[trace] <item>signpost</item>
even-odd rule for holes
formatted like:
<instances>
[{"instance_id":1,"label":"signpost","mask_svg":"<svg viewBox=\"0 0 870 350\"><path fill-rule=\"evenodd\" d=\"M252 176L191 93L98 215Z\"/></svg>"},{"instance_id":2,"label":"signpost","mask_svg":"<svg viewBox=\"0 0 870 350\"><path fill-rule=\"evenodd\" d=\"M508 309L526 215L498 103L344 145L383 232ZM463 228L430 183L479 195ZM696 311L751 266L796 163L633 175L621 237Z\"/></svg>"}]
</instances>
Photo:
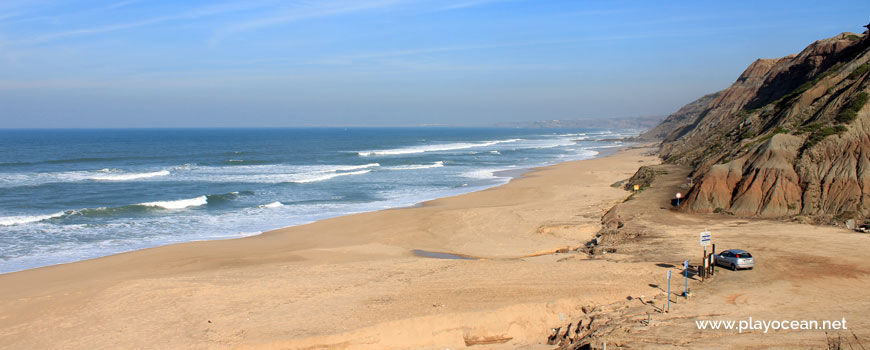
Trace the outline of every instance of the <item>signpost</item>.
<instances>
[{"instance_id":1,"label":"signpost","mask_svg":"<svg viewBox=\"0 0 870 350\"><path fill-rule=\"evenodd\" d=\"M705 247L705 251L707 245L708 247L711 243L711 234L710 232L705 230L706 231L700 232L700 246Z\"/></svg>"},{"instance_id":2,"label":"signpost","mask_svg":"<svg viewBox=\"0 0 870 350\"><path fill-rule=\"evenodd\" d=\"M707 248L711 243L711 233L706 229L700 233L699 238L699 242L700 246L702 246L704 250L701 268L702 266L703 270L698 272L703 281L706 276L708 270L710 265L709 266L710 261L707 252Z\"/></svg>"},{"instance_id":3,"label":"signpost","mask_svg":"<svg viewBox=\"0 0 870 350\"><path fill-rule=\"evenodd\" d=\"M679 207L680 197L681 199L682 195L680 192L677 192L676 195L677 203L677 207Z\"/></svg>"}]
</instances>

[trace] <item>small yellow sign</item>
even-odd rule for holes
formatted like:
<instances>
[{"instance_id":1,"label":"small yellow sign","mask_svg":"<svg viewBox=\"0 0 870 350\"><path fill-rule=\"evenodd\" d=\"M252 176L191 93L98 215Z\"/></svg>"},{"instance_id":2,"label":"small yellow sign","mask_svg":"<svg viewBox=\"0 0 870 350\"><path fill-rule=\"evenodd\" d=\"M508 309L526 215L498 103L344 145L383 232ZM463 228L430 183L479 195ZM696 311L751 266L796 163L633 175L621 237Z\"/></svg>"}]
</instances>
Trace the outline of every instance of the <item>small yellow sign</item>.
<instances>
[{"instance_id":1,"label":"small yellow sign","mask_svg":"<svg viewBox=\"0 0 870 350\"><path fill-rule=\"evenodd\" d=\"M639 191L640 187L640 186L636 184L635 186L634 184L634 191Z\"/></svg>"}]
</instances>

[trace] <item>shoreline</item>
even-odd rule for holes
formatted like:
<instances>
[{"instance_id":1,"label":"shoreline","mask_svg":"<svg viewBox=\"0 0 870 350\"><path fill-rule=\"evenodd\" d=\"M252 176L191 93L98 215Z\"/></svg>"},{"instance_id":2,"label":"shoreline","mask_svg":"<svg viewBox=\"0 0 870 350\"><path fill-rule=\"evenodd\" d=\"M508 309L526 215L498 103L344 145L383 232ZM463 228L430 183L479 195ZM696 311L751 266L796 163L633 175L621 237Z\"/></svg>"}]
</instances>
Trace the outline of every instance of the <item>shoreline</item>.
<instances>
[{"instance_id":1,"label":"shoreline","mask_svg":"<svg viewBox=\"0 0 870 350\"><path fill-rule=\"evenodd\" d=\"M0 272L0 276L8 274L54 266L76 263L95 259L99 259L144 250L157 248L179 244L228 240L234 240L257 236L273 231L312 224L325 220L346 216L379 211L424 207L426 202L444 198L448 198L491 189L506 185L515 180L535 171L567 162L573 162L606 157L620 151L636 145L636 143L628 143L623 146L617 147L591 147L587 149L596 152L594 156L584 159L568 160L556 163L519 168L494 171L493 176L505 178L506 181L490 185L478 186L469 191L456 193L424 200L411 204L372 210L357 211L287 226L256 232L240 232L236 234L227 234L213 238L174 242L148 247L137 248L73 261L37 266L5 272Z\"/></svg>"},{"instance_id":2,"label":"shoreline","mask_svg":"<svg viewBox=\"0 0 870 350\"><path fill-rule=\"evenodd\" d=\"M584 260L578 254L552 254L567 247L583 245L599 230L601 214L629 194L610 185L631 176L639 166L659 162L654 157L645 155L645 148L636 145L615 149L610 155L535 168L505 184L473 192L426 201L419 207L389 209L342 216L236 239L180 243L65 264L54 265L0 275L0 285L16 287L0 289L0 308L10 313L0 316L0 338L20 347L77 347L83 344L109 346L118 342L153 346L152 339L137 332L110 339L93 335L84 338L76 326L54 330L51 319L71 324L93 325L83 320L99 317L104 327L121 324L159 335L172 347L209 348L194 330L216 324L247 329L245 339L229 340L232 344L268 348L289 340L292 348L300 344L318 344L351 331L367 329L382 335L384 325L411 318L435 319L446 316L453 320L436 322L434 328L477 323L469 317L485 310L499 310L500 318L517 321L530 311L551 321L523 321L516 339L537 339L544 330L541 326L560 317L545 301L566 305L580 301L596 303L613 302L615 290L637 290L636 281L647 274L650 266L637 266L620 278L598 274L584 268L564 271L563 257L583 266L606 266L609 262ZM413 345L414 340L385 338L358 348L401 347ZM477 257L481 260L424 258L413 255L413 250ZM575 293L592 278L608 285L593 292ZM182 323L187 335L167 334L164 328ZM160 314L157 309L167 305L180 305L176 312ZM561 278L574 274L573 283L560 282ZM53 342L39 335L45 332L51 333ZM251 313L262 317L239 317ZM350 316L356 321L340 322ZM456 340L456 334L443 335Z\"/></svg>"}]
</instances>

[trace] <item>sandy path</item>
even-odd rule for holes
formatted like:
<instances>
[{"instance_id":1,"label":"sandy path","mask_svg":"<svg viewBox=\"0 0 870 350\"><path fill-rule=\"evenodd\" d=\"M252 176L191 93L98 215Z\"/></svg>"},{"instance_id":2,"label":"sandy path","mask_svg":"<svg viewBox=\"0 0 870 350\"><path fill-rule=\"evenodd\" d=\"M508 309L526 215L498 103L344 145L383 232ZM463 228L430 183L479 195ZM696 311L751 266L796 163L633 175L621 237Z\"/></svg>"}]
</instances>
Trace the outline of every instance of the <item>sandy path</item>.
<instances>
[{"instance_id":1,"label":"sandy path","mask_svg":"<svg viewBox=\"0 0 870 350\"><path fill-rule=\"evenodd\" d=\"M547 335L547 326L577 315L580 306L613 302L645 291L659 267L651 262L588 260L584 254L552 254L527 258L522 257L566 247L579 247L595 236L601 214L628 194L608 185L631 176L639 165L659 162L639 148L598 159L565 163L539 170L506 185L484 191L427 202L423 207L391 210L347 216L235 240L189 243L144 250L76 263L0 275L0 348L304 348L312 346L359 349L408 348L460 348L480 340L503 342L498 345L479 345L474 348L503 347L538 347ZM420 258L409 252L414 249L464 254L484 258L480 260L455 260Z\"/></svg>"}]
</instances>

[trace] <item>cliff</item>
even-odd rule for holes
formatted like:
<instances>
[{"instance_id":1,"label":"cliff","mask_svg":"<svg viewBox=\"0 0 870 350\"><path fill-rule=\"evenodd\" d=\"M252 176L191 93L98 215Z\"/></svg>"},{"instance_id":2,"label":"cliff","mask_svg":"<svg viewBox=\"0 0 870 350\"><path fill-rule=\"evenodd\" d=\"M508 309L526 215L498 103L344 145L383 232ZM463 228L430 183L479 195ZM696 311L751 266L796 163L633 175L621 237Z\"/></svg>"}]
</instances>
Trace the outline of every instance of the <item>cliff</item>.
<instances>
[{"instance_id":1,"label":"cliff","mask_svg":"<svg viewBox=\"0 0 870 350\"><path fill-rule=\"evenodd\" d=\"M722 212L740 216L777 217L807 216L823 220L841 220L870 217L870 110L867 106L870 68L870 38L865 34L844 33L834 37L814 42L798 54L775 59L760 59L752 63L731 86L724 90L703 97L683 107L641 137L662 140L660 155L666 162L692 166L694 183L679 209L692 212Z\"/></svg>"}]
</instances>

